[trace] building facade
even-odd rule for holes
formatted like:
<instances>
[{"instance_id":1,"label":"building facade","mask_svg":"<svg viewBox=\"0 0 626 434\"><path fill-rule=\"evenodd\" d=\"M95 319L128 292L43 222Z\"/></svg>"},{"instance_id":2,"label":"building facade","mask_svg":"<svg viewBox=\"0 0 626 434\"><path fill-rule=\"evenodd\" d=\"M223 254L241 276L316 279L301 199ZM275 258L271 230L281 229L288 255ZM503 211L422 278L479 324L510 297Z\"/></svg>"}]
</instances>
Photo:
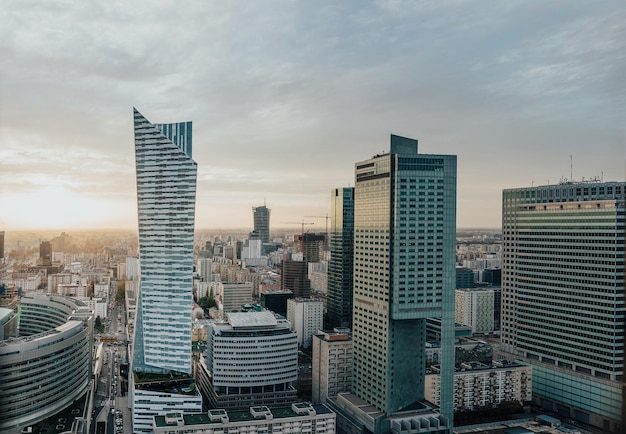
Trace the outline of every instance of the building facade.
<instances>
[{"instance_id":1,"label":"building facade","mask_svg":"<svg viewBox=\"0 0 626 434\"><path fill-rule=\"evenodd\" d=\"M624 198L626 186L625 182L564 182L559 184L503 190L502 233L502 291L501 334L503 357L521 359L533 365L533 399L535 404L564 416L600 427L606 432L623 432L624 310Z\"/></svg>"},{"instance_id":2,"label":"building facade","mask_svg":"<svg viewBox=\"0 0 626 434\"><path fill-rule=\"evenodd\" d=\"M331 219L330 242L330 257L328 265L327 304L327 312L325 323L327 330L336 327L352 327L353 256L354 226L354 187L332 189L331 195Z\"/></svg>"},{"instance_id":3,"label":"building facade","mask_svg":"<svg viewBox=\"0 0 626 434\"><path fill-rule=\"evenodd\" d=\"M312 403L325 403L327 399L336 397L338 393L351 391L352 381L352 340L349 333L339 332L326 332L322 334L317 334L313 336L312 348Z\"/></svg>"},{"instance_id":4,"label":"building facade","mask_svg":"<svg viewBox=\"0 0 626 434\"><path fill-rule=\"evenodd\" d=\"M219 285L219 297L220 309L223 318L229 313L236 312L241 312L243 304L253 304L253 292L254 286L252 282L229 282Z\"/></svg>"},{"instance_id":5,"label":"building facade","mask_svg":"<svg viewBox=\"0 0 626 434\"><path fill-rule=\"evenodd\" d=\"M518 363L503 361L496 361L490 366L477 363L464 363L461 368L454 373L454 412L469 411L490 408L496 408L503 403L517 403L521 405L530 403L532 396L532 367ZM439 405L440 401L440 377L438 371L438 366L432 366L426 377L426 397L429 401Z\"/></svg>"},{"instance_id":6,"label":"building facade","mask_svg":"<svg viewBox=\"0 0 626 434\"><path fill-rule=\"evenodd\" d=\"M323 329L323 322L324 308L322 300L306 299L289 299L287 302L287 319L291 324L298 337L298 345L304 348L310 348L312 344L312 339L314 334Z\"/></svg>"},{"instance_id":7,"label":"building facade","mask_svg":"<svg viewBox=\"0 0 626 434\"><path fill-rule=\"evenodd\" d=\"M389 421L392 414L411 407L424 399L426 318L442 317L442 397L440 411L444 423L437 429L450 429L452 422L452 379L454 360L454 310L456 205L456 156L418 154L417 140L392 135L390 152L355 164L354 221L353 382L352 393L375 408ZM386 430L385 424L374 427L377 432Z\"/></svg>"},{"instance_id":8,"label":"building facade","mask_svg":"<svg viewBox=\"0 0 626 434\"><path fill-rule=\"evenodd\" d=\"M295 297L304 298L311 296L311 286L310 281L308 278L308 266L306 261L290 260L285 260L282 262L281 285L281 290L291 290L294 294Z\"/></svg>"},{"instance_id":9,"label":"building facade","mask_svg":"<svg viewBox=\"0 0 626 434\"><path fill-rule=\"evenodd\" d=\"M192 158L192 123L152 124L134 108L135 149L139 239L139 266L140 286L137 302L132 354L131 390L133 405L133 428L135 433L148 432L152 429L151 415L166 411L161 403L168 400L183 405L184 411L198 411L199 396L176 391L181 389L177 386L153 380L158 374L175 380L176 384L185 383L191 374L191 353L194 227L197 165ZM168 405L167 411L176 410L177 405Z\"/></svg>"},{"instance_id":10,"label":"building facade","mask_svg":"<svg viewBox=\"0 0 626 434\"><path fill-rule=\"evenodd\" d=\"M88 307L79 301L66 297L37 294L27 294L21 298L20 337L0 342L0 425L0 431L27 426L33 424L57 413L87 392L92 373L93 314Z\"/></svg>"},{"instance_id":11,"label":"building facade","mask_svg":"<svg viewBox=\"0 0 626 434\"><path fill-rule=\"evenodd\" d=\"M490 288L465 288L463 289L456 289L455 294L455 322L465 324L471 326L473 333L490 333L494 331L494 290Z\"/></svg>"},{"instance_id":12,"label":"building facade","mask_svg":"<svg viewBox=\"0 0 626 434\"><path fill-rule=\"evenodd\" d=\"M215 323L208 329L206 358L202 358L197 370L198 385L210 408L241 408L256 405L289 405L297 400L297 392L291 384L298 378L298 354L297 337L286 320L280 320L270 311L233 313L227 315L227 322Z\"/></svg>"},{"instance_id":13,"label":"building facade","mask_svg":"<svg viewBox=\"0 0 626 434\"><path fill-rule=\"evenodd\" d=\"M264 205L257 207L253 207L253 216L254 230L259 236L263 244L269 243L271 239L270 234L270 218L271 210Z\"/></svg>"}]
</instances>

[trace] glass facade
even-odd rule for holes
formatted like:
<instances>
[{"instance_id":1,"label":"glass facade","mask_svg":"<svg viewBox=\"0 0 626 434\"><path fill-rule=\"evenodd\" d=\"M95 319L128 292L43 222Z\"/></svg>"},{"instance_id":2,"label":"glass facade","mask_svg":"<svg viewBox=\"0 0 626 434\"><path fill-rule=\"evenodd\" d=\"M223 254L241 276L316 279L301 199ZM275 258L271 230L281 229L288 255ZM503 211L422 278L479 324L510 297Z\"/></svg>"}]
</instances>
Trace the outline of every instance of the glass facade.
<instances>
[{"instance_id":1,"label":"glass facade","mask_svg":"<svg viewBox=\"0 0 626 434\"><path fill-rule=\"evenodd\" d=\"M328 263L327 308L326 328L331 329L337 327L352 327L353 262L354 222L354 188L338 188L331 191L331 220L330 243L330 258Z\"/></svg>"},{"instance_id":2,"label":"glass facade","mask_svg":"<svg viewBox=\"0 0 626 434\"><path fill-rule=\"evenodd\" d=\"M503 190L502 337L502 349L527 361L536 367L534 390L535 402L563 415L618 432L620 428L622 398L624 334L624 189L625 183L586 182ZM610 405L605 401L609 396L612 401Z\"/></svg>"},{"instance_id":3,"label":"glass facade","mask_svg":"<svg viewBox=\"0 0 626 434\"><path fill-rule=\"evenodd\" d=\"M134 114L140 261L140 289L138 298L133 353L133 371L139 372L165 373L169 371L191 374L192 285L194 229L197 165L191 155L191 122L168 124L152 124L135 109Z\"/></svg>"},{"instance_id":4,"label":"glass facade","mask_svg":"<svg viewBox=\"0 0 626 434\"><path fill-rule=\"evenodd\" d=\"M254 231L258 233L262 243L266 244L270 242L270 214L271 210L265 206L253 207L253 215Z\"/></svg>"},{"instance_id":5,"label":"glass facade","mask_svg":"<svg viewBox=\"0 0 626 434\"><path fill-rule=\"evenodd\" d=\"M354 212L354 283L353 336L354 344L353 393L388 415L403 409L424 398L426 317L442 317L442 396L441 413L452 422L452 381L454 357L455 234L456 228L456 156L417 154L417 140L391 136L391 152L356 164Z\"/></svg>"}]
</instances>

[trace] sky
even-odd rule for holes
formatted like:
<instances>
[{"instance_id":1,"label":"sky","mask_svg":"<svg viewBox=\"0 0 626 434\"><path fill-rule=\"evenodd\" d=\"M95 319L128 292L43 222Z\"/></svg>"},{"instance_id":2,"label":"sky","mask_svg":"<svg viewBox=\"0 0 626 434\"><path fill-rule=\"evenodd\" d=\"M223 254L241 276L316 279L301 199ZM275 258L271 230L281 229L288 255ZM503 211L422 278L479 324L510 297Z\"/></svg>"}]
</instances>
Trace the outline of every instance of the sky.
<instances>
[{"instance_id":1,"label":"sky","mask_svg":"<svg viewBox=\"0 0 626 434\"><path fill-rule=\"evenodd\" d=\"M331 189L354 185L354 164L388 149L390 133L418 139L420 153L458 155L457 227L500 228L502 189L556 183L565 178L624 181L626 165L626 6L623 1L348 1L120 1L3 0L0 10L0 173L0 230L40 229L137 228L132 107L136 107L153 123L193 121L193 158L198 164L196 228L252 228L252 207L266 204L271 210L271 226L300 227L292 222L313 222L309 230L323 230L326 219L305 217L329 215Z\"/></svg>"}]
</instances>

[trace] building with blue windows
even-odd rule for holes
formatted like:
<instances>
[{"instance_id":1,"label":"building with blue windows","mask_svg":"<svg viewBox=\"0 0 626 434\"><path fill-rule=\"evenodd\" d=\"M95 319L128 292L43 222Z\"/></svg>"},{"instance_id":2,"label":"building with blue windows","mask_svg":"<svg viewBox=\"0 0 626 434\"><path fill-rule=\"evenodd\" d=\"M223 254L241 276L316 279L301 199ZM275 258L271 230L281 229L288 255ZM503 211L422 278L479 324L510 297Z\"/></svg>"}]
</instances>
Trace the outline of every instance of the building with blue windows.
<instances>
[{"instance_id":1,"label":"building with blue windows","mask_svg":"<svg viewBox=\"0 0 626 434\"><path fill-rule=\"evenodd\" d=\"M352 392L351 396L339 394L336 403L337 409L359 420L363 428L376 433L388 432L403 426L420 426L429 429L422 432L451 432L453 411L454 325L456 206L456 156L419 154L417 140L392 135L390 152L356 163L355 174L354 210L353 367ZM441 404L438 410L424 400L426 353L426 320L431 317L441 317L442 356L441 361Z\"/></svg>"},{"instance_id":2,"label":"building with blue windows","mask_svg":"<svg viewBox=\"0 0 626 434\"><path fill-rule=\"evenodd\" d=\"M351 327L352 323L353 258L354 224L354 187L332 189L331 195L331 219L330 242L330 258L328 263L327 296L327 313L325 321L325 329L331 329L338 327Z\"/></svg>"},{"instance_id":3,"label":"building with blue windows","mask_svg":"<svg viewBox=\"0 0 626 434\"><path fill-rule=\"evenodd\" d=\"M623 389L625 316L624 295L625 291L624 270L625 263L624 236L626 182L564 182L557 184L504 190L502 209L502 293L501 338L503 357L522 359L533 366L533 403L560 415L602 428L604 432L621 433L624 429Z\"/></svg>"},{"instance_id":4,"label":"building with blue windows","mask_svg":"<svg viewBox=\"0 0 626 434\"><path fill-rule=\"evenodd\" d=\"M152 415L173 411L201 411L201 399L192 380L191 356L193 264L193 252L197 165L192 158L192 123L152 124L134 108L134 122L140 263L140 287L137 303L135 329L133 342L131 388L133 395L133 428L135 433L152 431Z\"/></svg>"}]
</instances>

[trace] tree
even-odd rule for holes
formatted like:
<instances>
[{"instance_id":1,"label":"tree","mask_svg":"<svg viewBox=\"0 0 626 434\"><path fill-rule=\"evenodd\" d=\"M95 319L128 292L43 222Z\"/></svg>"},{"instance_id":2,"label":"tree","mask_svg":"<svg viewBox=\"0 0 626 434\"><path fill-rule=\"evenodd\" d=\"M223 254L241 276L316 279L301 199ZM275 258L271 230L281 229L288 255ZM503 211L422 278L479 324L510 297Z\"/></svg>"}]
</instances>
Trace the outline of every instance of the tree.
<instances>
[{"instance_id":1,"label":"tree","mask_svg":"<svg viewBox=\"0 0 626 434\"><path fill-rule=\"evenodd\" d=\"M124 301L125 297L125 280L121 280L118 284L117 286L117 290L115 298L116 302L120 303Z\"/></svg>"},{"instance_id":2,"label":"tree","mask_svg":"<svg viewBox=\"0 0 626 434\"><path fill-rule=\"evenodd\" d=\"M104 327L101 320L100 316L97 316L95 320L94 328L99 332L102 333L104 332Z\"/></svg>"}]
</instances>

